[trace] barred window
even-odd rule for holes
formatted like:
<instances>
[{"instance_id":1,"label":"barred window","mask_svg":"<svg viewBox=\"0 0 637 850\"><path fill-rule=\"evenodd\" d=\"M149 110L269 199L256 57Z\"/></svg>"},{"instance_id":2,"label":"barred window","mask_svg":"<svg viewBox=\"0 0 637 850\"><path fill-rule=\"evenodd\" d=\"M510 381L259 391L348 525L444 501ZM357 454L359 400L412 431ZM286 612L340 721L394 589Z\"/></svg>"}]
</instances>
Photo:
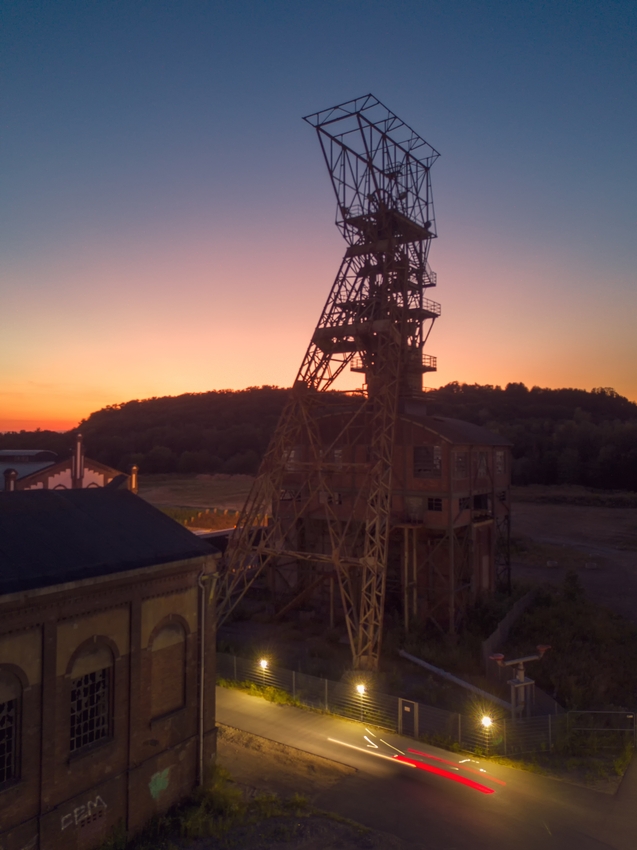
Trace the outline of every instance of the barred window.
<instances>
[{"instance_id":1,"label":"barred window","mask_svg":"<svg viewBox=\"0 0 637 850\"><path fill-rule=\"evenodd\" d=\"M427 508L429 511L433 511L442 512L442 498L437 498L429 497L427 500Z\"/></svg>"},{"instance_id":2,"label":"barred window","mask_svg":"<svg viewBox=\"0 0 637 850\"><path fill-rule=\"evenodd\" d=\"M112 678L113 658L110 649L104 646L93 646L76 659L71 675L70 751L74 752L110 737L112 733Z\"/></svg>"},{"instance_id":3,"label":"barred window","mask_svg":"<svg viewBox=\"0 0 637 850\"><path fill-rule=\"evenodd\" d=\"M22 690L21 683L15 675L5 670L0 670L0 788L5 783L19 778L19 742L20 710Z\"/></svg>"},{"instance_id":4,"label":"barred window","mask_svg":"<svg viewBox=\"0 0 637 850\"><path fill-rule=\"evenodd\" d=\"M13 699L0 703L0 785L17 777L17 729L18 699Z\"/></svg>"},{"instance_id":5,"label":"barred window","mask_svg":"<svg viewBox=\"0 0 637 850\"><path fill-rule=\"evenodd\" d=\"M110 736L110 668L105 668L75 679L72 683L71 706L71 736L70 745L71 753Z\"/></svg>"},{"instance_id":6,"label":"barred window","mask_svg":"<svg viewBox=\"0 0 637 850\"><path fill-rule=\"evenodd\" d=\"M413 450L413 474L415 478L440 478L442 473L442 452L440 446L415 446Z\"/></svg>"}]
</instances>

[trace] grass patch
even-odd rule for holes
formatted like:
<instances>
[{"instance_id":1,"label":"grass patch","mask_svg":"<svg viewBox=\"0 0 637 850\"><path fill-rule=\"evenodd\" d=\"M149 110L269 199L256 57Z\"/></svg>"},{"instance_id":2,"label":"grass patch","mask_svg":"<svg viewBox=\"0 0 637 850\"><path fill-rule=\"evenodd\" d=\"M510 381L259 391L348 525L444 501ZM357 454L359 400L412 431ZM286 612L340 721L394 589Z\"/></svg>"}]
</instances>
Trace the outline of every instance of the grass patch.
<instances>
[{"instance_id":1,"label":"grass patch","mask_svg":"<svg viewBox=\"0 0 637 850\"><path fill-rule=\"evenodd\" d=\"M296 707L307 708L300 700L282 689L267 685L259 685L253 682L247 681L238 681L230 679L221 678L217 678L217 684L222 687L238 689L253 696L259 696L270 702L281 705L291 705Z\"/></svg>"},{"instance_id":2,"label":"grass patch","mask_svg":"<svg viewBox=\"0 0 637 850\"><path fill-rule=\"evenodd\" d=\"M221 850L243 846L255 837L266 838L272 844L293 839L301 827L301 821L313 818L327 819L345 825L361 836L371 832L366 827L335 814L323 811L311 806L306 798L298 793L289 798L282 798L275 794L261 794L250 800L245 799L240 789L233 784L230 773L218 765L212 772L206 785L194 793L189 799L160 816L154 817L138 835L128 840L121 823L98 850L184 850L185 842L211 839L205 846Z\"/></svg>"}]
</instances>

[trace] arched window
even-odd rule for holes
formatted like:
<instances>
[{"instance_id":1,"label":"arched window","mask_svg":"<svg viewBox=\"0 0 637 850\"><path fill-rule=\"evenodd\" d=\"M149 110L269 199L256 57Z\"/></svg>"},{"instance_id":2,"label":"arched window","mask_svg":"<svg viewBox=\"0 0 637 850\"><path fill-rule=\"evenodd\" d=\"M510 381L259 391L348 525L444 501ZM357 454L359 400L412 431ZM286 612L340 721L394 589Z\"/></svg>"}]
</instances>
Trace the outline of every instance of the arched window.
<instances>
[{"instance_id":1,"label":"arched window","mask_svg":"<svg viewBox=\"0 0 637 850\"><path fill-rule=\"evenodd\" d=\"M0 668L0 788L4 784L19 778L19 750L22 685L18 678L13 673Z\"/></svg>"},{"instance_id":2,"label":"arched window","mask_svg":"<svg viewBox=\"0 0 637 850\"><path fill-rule=\"evenodd\" d=\"M112 734L112 701L113 655L109 647L102 644L92 643L75 658L71 672L70 751L74 752L104 739L110 738Z\"/></svg>"},{"instance_id":3,"label":"arched window","mask_svg":"<svg viewBox=\"0 0 637 850\"><path fill-rule=\"evenodd\" d=\"M184 626L177 622L169 622L157 631L151 642L151 718L160 717L183 707L185 703L186 643Z\"/></svg>"}]
</instances>

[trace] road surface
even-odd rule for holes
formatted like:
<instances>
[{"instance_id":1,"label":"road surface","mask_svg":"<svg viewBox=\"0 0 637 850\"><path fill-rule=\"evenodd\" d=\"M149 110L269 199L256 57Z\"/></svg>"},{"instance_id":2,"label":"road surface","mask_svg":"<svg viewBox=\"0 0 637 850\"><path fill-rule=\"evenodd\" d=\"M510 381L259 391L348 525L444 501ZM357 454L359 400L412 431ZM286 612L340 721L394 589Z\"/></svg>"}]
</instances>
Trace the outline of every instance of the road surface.
<instances>
[{"instance_id":1,"label":"road surface","mask_svg":"<svg viewBox=\"0 0 637 850\"><path fill-rule=\"evenodd\" d=\"M217 718L218 722L352 766L358 771L319 796L315 805L393 835L423 850L572 850L637 850L637 765L633 763L618 793L613 796L520 770L471 759L359 723L288 706L280 706L233 689L217 688Z\"/></svg>"}]
</instances>

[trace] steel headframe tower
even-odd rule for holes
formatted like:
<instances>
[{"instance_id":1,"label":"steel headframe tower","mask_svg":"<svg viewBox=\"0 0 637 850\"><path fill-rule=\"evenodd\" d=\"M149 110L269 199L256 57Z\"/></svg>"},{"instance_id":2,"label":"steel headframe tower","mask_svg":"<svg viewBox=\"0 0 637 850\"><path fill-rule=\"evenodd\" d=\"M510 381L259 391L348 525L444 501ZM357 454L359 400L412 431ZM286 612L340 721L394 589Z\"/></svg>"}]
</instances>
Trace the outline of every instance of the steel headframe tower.
<instances>
[{"instance_id":1,"label":"steel headframe tower","mask_svg":"<svg viewBox=\"0 0 637 850\"><path fill-rule=\"evenodd\" d=\"M371 94L304 118L316 128L337 200L336 223L348 247L277 428L226 554L218 594L218 621L222 621L265 567L306 562L313 571L300 596L304 596L328 576L337 575L355 669L377 669L380 656L391 512L393 450L399 398L421 393L423 372L436 370L436 360L422 351L434 321L440 314L440 306L423 295L437 281L427 262L430 240L436 236L429 170L439 154ZM365 384L357 400L343 394L349 405L340 434L327 445L321 435L316 415L327 398L324 394L347 367L365 375ZM344 517L331 481L336 469L342 472L344 466L335 457L335 446L355 430L369 446L366 462L348 462L349 471L363 482L349 517ZM304 516L316 514L318 504L329 533L328 551L307 551L297 530ZM291 492L283 486L291 470L301 476L302 484ZM304 445L304 457L294 457L297 445ZM362 509L364 522L352 520Z\"/></svg>"}]
</instances>

